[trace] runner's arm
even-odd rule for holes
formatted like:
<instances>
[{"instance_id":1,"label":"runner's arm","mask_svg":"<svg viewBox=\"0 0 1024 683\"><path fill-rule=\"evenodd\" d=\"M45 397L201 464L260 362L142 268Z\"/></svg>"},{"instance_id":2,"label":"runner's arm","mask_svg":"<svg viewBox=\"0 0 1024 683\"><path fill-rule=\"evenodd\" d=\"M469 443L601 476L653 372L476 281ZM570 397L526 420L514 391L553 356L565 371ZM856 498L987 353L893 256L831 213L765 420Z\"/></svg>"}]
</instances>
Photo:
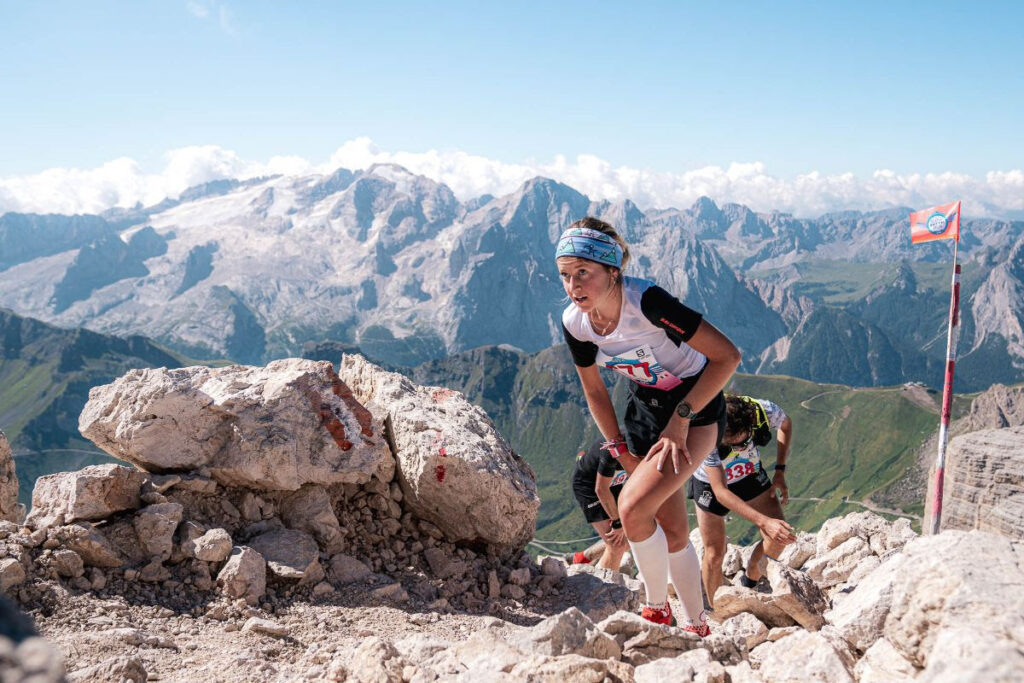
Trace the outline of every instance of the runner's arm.
<instances>
[{"instance_id":1,"label":"runner's arm","mask_svg":"<svg viewBox=\"0 0 1024 683\"><path fill-rule=\"evenodd\" d=\"M740 353L734 344L710 323L702 319L695 333L687 343L692 347L706 356L707 362L704 371L684 399L694 413L700 412L722 390L739 365L741 358ZM670 458L674 472L678 472L677 452L689 462L693 462L686 445L690 419L680 418L674 410L671 417L657 442L651 448L646 457L655 457L658 470L662 470L666 457Z\"/></svg>"},{"instance_id":2,"label":"runner's arm","mask_svg":"<svg viewBox=\"0 0 1024 683\"><path fill-rule=\"evenodd\" d=\"M792 420L788 416L783 421L777 431L776 465L786 466L790 448L792 443L793 427Z\"/></svg>"},{"instance_id":3,"label":"runner's arm","mask_svg":"<svg viewBox=\"0 0 1024 683\"><path fill-rule=\"evenodd\" d=\"M715 468L704 466L710 482L714 495L722 505L759 527L763 535L783 545L793 542L796 538L792 531L792 527L783 520L772 518L758 511L731 491L726 484L724 468L720 465Z\"/></svg>"},{"instance_id":4,"label":"runner's arm","mask_svg":"<svg viewBox=\"0 0 1024 683\"><path fill-rule=\"evenodd\" d=\"M613 440L622 436L613 404L596 364L585 367L575 366L580 379L589 410L599 430L606 440Z\"/></svg>"}]
</instances>

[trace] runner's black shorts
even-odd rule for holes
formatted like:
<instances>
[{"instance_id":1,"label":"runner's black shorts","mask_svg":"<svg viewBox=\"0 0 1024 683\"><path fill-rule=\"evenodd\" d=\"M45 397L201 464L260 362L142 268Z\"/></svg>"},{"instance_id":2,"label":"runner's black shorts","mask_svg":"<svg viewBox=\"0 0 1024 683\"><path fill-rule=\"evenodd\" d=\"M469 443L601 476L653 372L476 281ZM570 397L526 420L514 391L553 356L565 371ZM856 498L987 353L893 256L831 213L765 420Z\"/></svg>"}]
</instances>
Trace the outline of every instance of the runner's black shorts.
<instances>
[{"instance_id":1,"label":"runner's black shorts","mask_svg":"<svg viewBox=\"0 0 1024 683\"><path fill-rule=\"evenodd\" d=\"M665 391L648 388L631 382L624 419L627 444L633 454L640 458L644 457L659 438L666 425L674 414L676 407L688 394L703 372L703 368L699 374L683 379L681 384L669 391ZM726 418L726 405L723 393L719 392L707 405L691 419L690 426L695 427L717 424L718 430L716 445L720 442L724 433ZM701 461L707 454L699 454Z\"/></svg>"},{"instance_id":2,"label":"runner's black shorts","mask_svg":"<svg viewBox=\"0 0 1024 683\"><path fill-rule=\"evenodd\" d=\"M716 497L710 484L702 481L692 476L687 483L687 497L694 500L697 507L706 512L720 516L725 516L729 511ZM763 467L759 464L757 472L746 477L733 484L728 485L728 489L744 501L750 501L765 492L772 489L772 485Z\"/></svg>"},{"instance_id":3,"label":"runner's black shorts","mask_svg":"<svg viewBox=\"0 0 1024 683\"><path fill-rule=\"evenodd\" d=\"M583 512L585 518L588 523L593 523L608 520L609 516L600 502L595 491L595 481L581 475L579 467L574 467L572 484L575 497ZM618 470L613 480L621 482L611 487L611 492L617 503L626 475L624 470Z\"/></svg>"}]
</instances>

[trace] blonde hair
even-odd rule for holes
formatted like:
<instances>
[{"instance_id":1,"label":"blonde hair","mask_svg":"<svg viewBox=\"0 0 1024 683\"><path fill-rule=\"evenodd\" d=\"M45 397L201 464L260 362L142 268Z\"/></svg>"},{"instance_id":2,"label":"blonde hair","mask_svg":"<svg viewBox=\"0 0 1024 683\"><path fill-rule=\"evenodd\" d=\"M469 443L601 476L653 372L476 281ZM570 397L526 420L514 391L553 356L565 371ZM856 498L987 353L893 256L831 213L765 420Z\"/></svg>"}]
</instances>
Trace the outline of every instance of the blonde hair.
<instances>
[{"instance_id":1,"label":"blonde hair","mask_svg":"<svg viewBox=\"0 0 1024 683\"><path fill-rule=\"evenodd\" d=\"M588 216L571 224L570 228L585 228L595 230L605 234L612 238L622 247L623 253L621 266L617 269L623 273L630 259L630 253L628 245L612 225L595 217ZM612 266L605 265L606 268L612 268ZM621 285L621 276L618 283Z\"/></svg>"}]
</instances>

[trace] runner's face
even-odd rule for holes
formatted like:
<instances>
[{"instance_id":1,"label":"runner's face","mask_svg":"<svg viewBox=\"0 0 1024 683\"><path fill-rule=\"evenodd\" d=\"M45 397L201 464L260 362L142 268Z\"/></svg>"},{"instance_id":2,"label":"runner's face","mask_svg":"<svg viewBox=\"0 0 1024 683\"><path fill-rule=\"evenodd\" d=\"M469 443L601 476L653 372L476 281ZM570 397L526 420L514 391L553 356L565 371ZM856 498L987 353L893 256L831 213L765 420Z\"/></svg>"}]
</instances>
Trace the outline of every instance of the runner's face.
<instances>
[{"instance_id":1,"label":"runner's face","mask_svg":"<svg viewBox=\"0 0 1024 683\"><path fill-rule=\"evenodd\" d=\"M612 312L605 310L614 291L612 273L610 269L603 265L590 260L571 257L561 257L556 260L564 289L569 297L584 313L589 313L599 306L606 315Z\"/></svg>"}]
</instances>

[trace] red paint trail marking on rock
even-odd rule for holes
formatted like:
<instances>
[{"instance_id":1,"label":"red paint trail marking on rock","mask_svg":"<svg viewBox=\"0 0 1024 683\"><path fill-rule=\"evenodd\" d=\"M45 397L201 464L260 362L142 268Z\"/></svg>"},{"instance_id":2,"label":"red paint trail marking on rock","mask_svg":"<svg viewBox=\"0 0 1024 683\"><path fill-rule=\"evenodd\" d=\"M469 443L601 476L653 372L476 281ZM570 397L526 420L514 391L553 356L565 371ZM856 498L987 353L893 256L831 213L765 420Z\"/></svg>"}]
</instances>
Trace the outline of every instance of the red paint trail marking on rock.
<instances>
[{"instance_id":1,"label":"red paint trail marking on rock","mask_svg":"<svg viewBox=\"0 0 1024 683\"><path fill-rule=\"evenodd\" d=\"M439 451L442 458L447 456L446 450L444 446L442 446Z\"/></svg>"},{"instance_id":2,"label":"red paint trail marking on rock","mask_svg":"<svg viewBox=\"0 0 1024 683\"><path fill-rule=\"evenodd\" d=\"M443 483L446 476L446 470L444 465L440 464L435 467L435 475L439 483Z\"/></svg>"},{"instance_id":3,"label":"red paint trail marking on rock","mask_svg":"<svg viewBox=\"0 0 1024 683\"><path fill-rule=\"evenodd\" d=\"M440 388L442 389L435 390L432 394L432 398L435 403L439 403L444 401L452 397L455 393L454 391L446 388Z\"/></svg>"}]
</instances>

